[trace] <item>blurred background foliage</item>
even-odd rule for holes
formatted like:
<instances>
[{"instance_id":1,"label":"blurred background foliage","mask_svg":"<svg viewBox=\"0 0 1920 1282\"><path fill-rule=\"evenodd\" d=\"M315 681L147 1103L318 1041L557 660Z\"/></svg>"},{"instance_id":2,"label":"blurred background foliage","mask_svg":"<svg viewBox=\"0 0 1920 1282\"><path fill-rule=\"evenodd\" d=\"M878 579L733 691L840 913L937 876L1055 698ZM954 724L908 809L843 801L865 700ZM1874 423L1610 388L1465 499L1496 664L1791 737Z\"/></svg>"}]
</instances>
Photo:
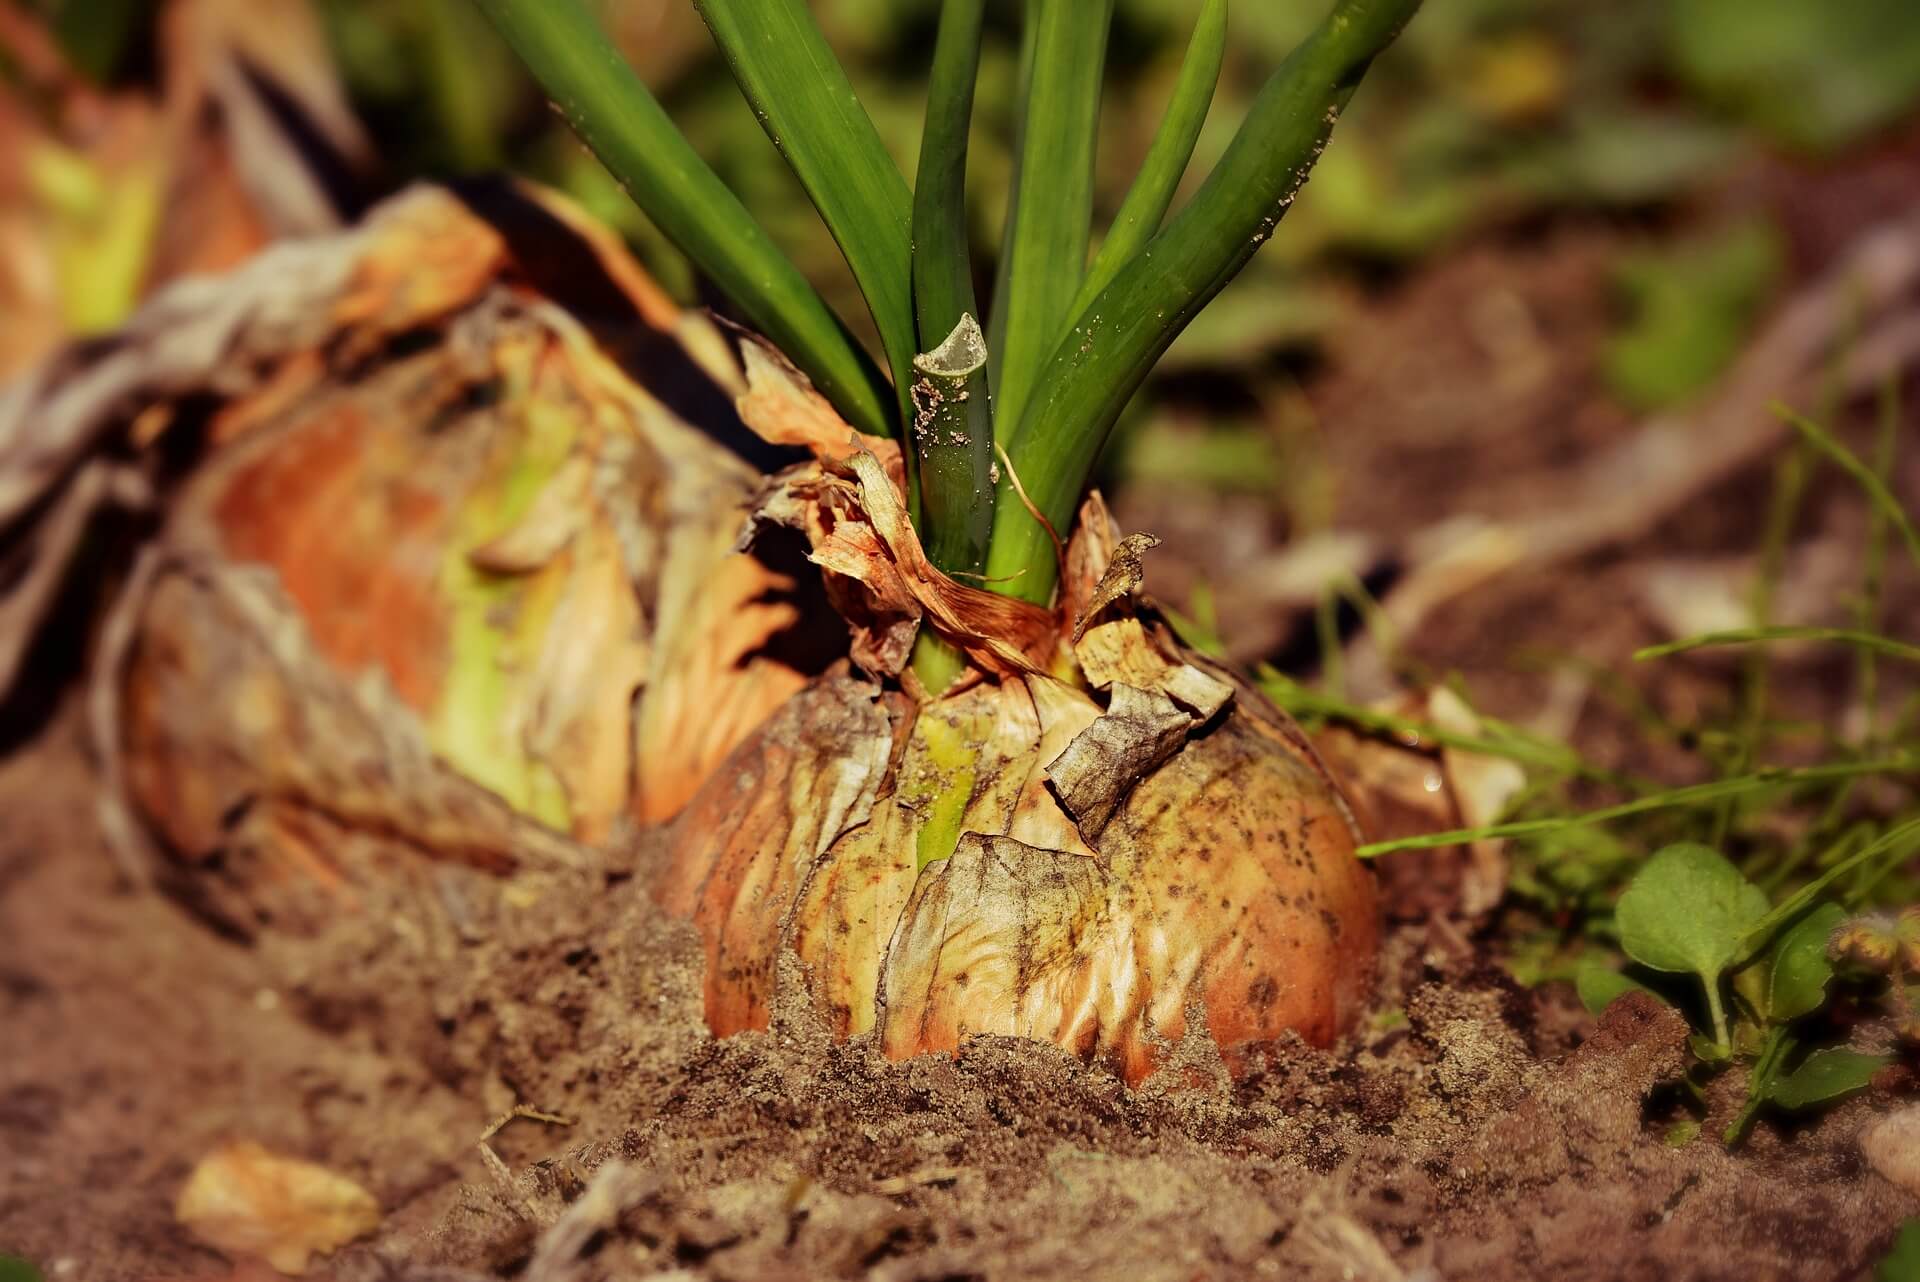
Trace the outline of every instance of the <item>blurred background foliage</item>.
<instances>
[{"instance_id":1,"label":"blurred background foliage","mask_svg":"<svg viewBox=\"0 0 1920 1282\"><path fill-rule=\"evenodd\" d=\"M1640 411L1677 403L1703 389L1734 354L1783 276L1780 235L1759 216L1708 229L1640 216L1674 207L1763 153L1820 162L1898 128L1920 100L1920 23L1912 0L1432 0L1368 83L1283 232L1168 356L1167 372L1257 373L1281 354L1308 349L1338 316L1353 287L1489 229L1572 211L1637 218L1617 266L1616 332L1603 357L1603 375L1621 402ZM564 188L626 234L664 283L684 299L698 296L691 271L562 127L469 0L312 0L354 104L377 142L386 184L510 168ZM844 315L859 326L865 315L829 237L736 92L688 0L596 0L618 43L702 151ZM815 9L903 170L911 174L937 0L816 0ZM1198 0L1120 0L1109 64L1098 194L1101 215L1111 213L1145 150L1173 77ZM1001 0L987 48L971 164L976 261L989 276L1008 181L1018 0ZM1252 93L1324 7L1318 0L1246 0L1234 7L1230 60L1188 182L1203 174L1227 142ZM155 0L29 0L56 29L74 65L105 83L150 75ZM1137 450L1158 469L1187 460L1207 477L1270 474L1273 461L1230 425L1217 450L1195 453L1121 434L1120 466Z\"/></svg>"}]
</instances>

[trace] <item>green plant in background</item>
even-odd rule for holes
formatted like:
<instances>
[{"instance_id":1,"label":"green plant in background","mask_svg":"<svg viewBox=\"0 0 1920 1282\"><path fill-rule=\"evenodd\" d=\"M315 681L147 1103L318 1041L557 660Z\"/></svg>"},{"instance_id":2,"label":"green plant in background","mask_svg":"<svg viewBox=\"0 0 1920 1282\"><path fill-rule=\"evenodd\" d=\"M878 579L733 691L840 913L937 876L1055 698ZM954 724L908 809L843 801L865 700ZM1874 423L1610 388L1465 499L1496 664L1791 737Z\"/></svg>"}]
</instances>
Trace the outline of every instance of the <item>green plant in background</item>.
<instances>
[{"instance_id":1,"label":"green plant in background","mask_svg":"<svg viewBox=\"0 0 1920 1282\"><path fill-rule=\"evenodd\" d=\"M16 1256L0 1253L0 1282L42 1282L42 1273L29 1261Z\"/></svg>"},{"instance_id":2,"label":"green plant in background","mask_svg":"<svg viewBox=\"0 0 1920 1282\"><path fill-rule=\"evenodd\" d=\"M1738 1057L1751 1060L1745 1105L1726 1129L1726 1140L1738 1142L1764 1107L1800 1112L1865 1088L1891 1057L1833 1045L1807 1050L1807 1028L1826 1006L1835 968L1828 947L1847 918L1843 907L1821 897L1847 874L1890 850L1904 857L1920 840L1920 819L1904 824L1860 849L1776 905L1722 855L1702 845L1678 844L1660 851L1636 873L1619 899L1614 918L1623 951L1637 964L1652 971L1693 975L1699 980L1707 1011L1707 1025L1693 1046L1703 1065L1719 1065ZM1625 975L1589 963L1576 979L1583 1001L1597 1013L1629 987L1660 994Z\"/></svg>"},{"instance_id":3,"label":"green plant in background","mask_svg":"<svg viewBox=\"0 0 1920 1282\"><path fill-rule=\"evenodd\" d=\"M1763 219L1749 219L1675 246L1627 254L1615 267L1615 283L1630 309L1626 323L1609 339L1602 353L1602 371L1613 390L1635 409L1658 409L1684 400L1708 388L1740 350L1782 270L1785 255L1779 232Z\"/></svg>"},{"instance_id":4,"label":"green plant in background","mask_svg":"<svg viewBox=\"0 0 1920 1282\"><path fill-rule=\"evenodd\" d=\"M1877 1264L1874 1276L1876 1282L1920 1282L1920 1218L1910 1218L1902 1224L1887 1255Z\"/></svg>"},{"instance_id":5,"label":"green plant in background","mask_svg":"<svg viewBox=\"0 0 1920 1282\"><path fill-rule=\"evenodd\" d=\"M1275 701L1308 723L1333 722L1398 741L1504 758L1524 766L1529 783L1499 823L1376 843L1360 850L1368 858L1495 837L1510 841L1508 960L1523 981L1568 980L1595 1013L1629 990L1643 990L1687 1013L1697 1030L1690 1084L1738 1064L1746 1071L1746 1098L1722 1133L1737 1144L1763 1113L1812 1110L1866 1087L1889 1055L1846 1045L1845 1021L1833 1019L1836 999L1887 1015L1892 1042L1920 1052L1920 1025L1910 984L1920 977L1920 749L1920 694L1889 719L1882 710L1881 664L1920 662L1920 649L1880 632L1886 556L1902 549L1920 569L1920 535L1886 485L1895 465L1900 404L1891 384L1882 398L1873 457L1862 460L1819 423L1781 408L1810 452L1859 484L1869 515L1854 628L1782 628L1761 621L1751 629L1689 637L1639 652L1648 661L1712 646L1750 647L1744 690L1727 713L1688 727L1676 726L1610 673L1586 671L1644 737L1635 756L1681 755L1714 777L1678 788L1595 766L1567 745L1485 717L1473 736L1360 707L1266 670L1262 684ZM1852 738L1773 719L1767 712L1768 651L1786 641L1832 645L1851 652L1860 727ZM1783 521L1793 514L1807 479L1790 475L1774 508ZM1790 747L1805 765L1764 765L1777 746ZM1625 799L1593 808L1596 788ZM1699 1126L1684 1122L1672 1137L1683 1143ZM1858 786L1870 778L1878 785L1869 799ZM1372 617L1356 584L1349 595Z\"/></svg>"},{"instance_id":6,"label":"green plant in background","mask_svg":"<svg viewBox=\"0 0 1920 1282\"><path fill-rule=\"evenodd\" d=\"M1751 119L1785 143L1809 151L1829 151L1895 119L1920 91L1920 32L1910 0L1841 0L1817 5L1795 0L1674 0L1667 33L1675 66L1686 80L1711 99Z\"/></svg>"},{"instance_id":7,"label":"green plant in background","mask_svg":"<svg viewBox=\"0 0 1920 1282\"><path fill-rule=\"evenodd\" d=\"M1158 367L1264 398L1271 355L1313 347L1343 313L1350 260L1415 263L1465 236L1546 210L1660 210L1772 146L1828 95L1771 91L1767 73L1747 77L1761 92L1731 93L1701 57L1744 66L1774 41L1775 11L1805 10L1799 0L1737 1L1453 0L1423 17L1383 56L1290 217L1290 234L1251 261L1231 289L1184 331ZM568 191L631 240L656 277L686 301L698 298L693 268L566 131L538 110L545 98L467 0L316 0L359 108L374 124L397 177L509 166ZM587 0L619 49L773 241L867 345L878 341L834 243L740 94L691 6ZM1118 211L1156 139L1162 109L1195 63L1179 57L1208 0L1114 0L1092 203L1102 213ZM809 4L888 150L913 174L926 118L926 46L940 19L939 0L814 0ZM1696 390L1750 323L1716 291L1653 284L1643 305L1635 276L1608 380L1630 405L1656 407ZM983 277L991 270L1019 150L1018 4L989 0L979 58L966 191L966 232ZM1315 3L1242 3L1193 155L1193 174L1213 168L1273 66L1313 28ZM1812 75L1845 91L1850 59L1867 34L1876 68L1897 70L1920 51L1920 28L1874 18L1902 0L1845 0L1787 44L1793 85ZM1870 140L1920 99L1920 80L1871 72L1879 107L1844 130L1815 131L1819 154ZM1664 236L1624 257L1625 274L1645 262L1665 258ZM1685 279L1699 248L1684 231L1673 246ZM82 0L40 0L62 13L105 10Z\"/></svg>"},{"instance_id":8,"label":"green plant in background","mask_svg":"<svg viewBox=\"0 0 1920 1282\"><path fill-rule=\"evenodd\" d=\"M1023 11L1014 168L990 322L981 352L964 191L970 124L984 30L984 0L946 0L941 9L915 188L908 188L819 26L801 0L698 0L697 5L742 92L835 239L865 302L882 354L876 362L687 140L577 0L478 0L566 117L657 226L863 431L901 436L908 461L909 506L935 566L1036 604L1050 602L1056 578L1055 532L1067 529L1102 447L1129 400L1181 330L1263 244L1292 202L1367 67L1418 7L1418 0L1338 0L1267 80L1207 177L1179 212L1167 217L1207 114L1227 41L1225 0L1203 5L1159 131L1097 254L1092 255L1094 160L1112 0L1033 0ZM956 669L937 643L923 643L915 667L938 690Z\"/></svg>"}]
</instances>

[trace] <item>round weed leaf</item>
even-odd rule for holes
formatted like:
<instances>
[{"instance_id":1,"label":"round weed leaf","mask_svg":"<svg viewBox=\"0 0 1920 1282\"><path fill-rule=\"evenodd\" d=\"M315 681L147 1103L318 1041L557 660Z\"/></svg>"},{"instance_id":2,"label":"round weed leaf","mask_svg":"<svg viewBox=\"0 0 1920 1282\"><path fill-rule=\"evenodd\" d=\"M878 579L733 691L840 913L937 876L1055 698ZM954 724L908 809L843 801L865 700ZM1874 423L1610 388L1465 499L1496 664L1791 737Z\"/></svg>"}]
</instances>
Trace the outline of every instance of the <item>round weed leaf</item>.
<instances>
[{"instance_id":1,"label":"round weed leaf","mask_svg":"<svg viewBox=\"0 0 1920 1282\"><path fill-rule=\"evenodd\" d=\"M1878 1263L1874 1276L1875 1282L1920 1282L1920 1217L1906 1219L1901 1227L1888 1254Z\"/></svg>"},{"instance_id":2,"label":"round weed leaf","mask_svg":"<svg viewBox=\"0 0 1920 1282\"><path fill-rule=\"evenodd\" d=\"M1814 1052L1792 1072L1771 1083L1768 1096L1774 1104L1789 1110L1798 1110L1837 1099L1869 1085L1874 1074L1889 1062L1889 1056L1867 1054L1843 1048L1830 1048Z\"/></svg>"},{"instance_id":3,"label":"round weed leaf","mask_svg":"<svg viewBox=\"0 0 1920 1282\"><path fill-rule=\"evenodd\" d=\"M1635 876L1617 905L1616 920L1624 950L1636 961L1660 971L1698 974L1710 981L1736 959L1744 933L1769 911L1767 897L1718 852L1700 844L1682 843L1662 848Z\"/></svg>"},{"instance_id":4,"label":"round weed leaf","mask_svg":"<svg viewBox=\"0 0 1920 1282\"><path fill-rule=\"evenodd\" d=\"M1845 918L1845 911L1837 904L1827 903L1806 914L1779 936L1768 957L1765 1017L1776 1024L1795 1020L1820 1008L1826 1000L1826 985L1833 975L1833 966L1827 955L1827 940Z\"/></svg>"}]
</instances>

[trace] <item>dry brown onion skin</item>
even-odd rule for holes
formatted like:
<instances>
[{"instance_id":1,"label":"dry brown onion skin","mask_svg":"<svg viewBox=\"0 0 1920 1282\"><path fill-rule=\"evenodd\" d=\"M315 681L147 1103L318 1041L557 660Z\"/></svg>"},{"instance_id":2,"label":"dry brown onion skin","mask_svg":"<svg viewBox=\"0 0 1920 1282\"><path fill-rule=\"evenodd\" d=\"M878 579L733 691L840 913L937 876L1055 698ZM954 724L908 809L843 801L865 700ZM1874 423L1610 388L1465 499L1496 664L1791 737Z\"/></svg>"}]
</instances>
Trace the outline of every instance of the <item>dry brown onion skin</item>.
<instances>
[{"instance_id":1,"label":"dry brown onion skin","mask_svg":"<svg viewBox=\"0 0 1920 1282\"><path fill-rule=\"evenodd\" d=\"M811 998L841 1036L870 1030L890 1057L956 1049L971 1034L1008 1034L1048 1040L1140 1082L1158 1066L1197 1009L1231 1065L1290 1030L1321 1046L1352 1025L1370 991L1378 935L1374 875L1354 856L1355 832L1341 797L1302 739L1283 724L1235 704L1128 788L1096 836L1084 837L1051 790L1047 772L1067 731L1097 724L1103 711L1087 693L1049 689L1055 735L1043 736L1030 687L1042 677L985 683L921 710L922 717L990 720L958 850L915 870L916 814L899 796L921 765L913 743L915 712L887 702L874 684L841 677L803 693L737 750L675 826L662 903L693 918L708 943L707 1012L719 1036L769 1025L778 952L790 947L804 964ZM880 772L899 734L910 739L890 778ZM800 814L838 818L839 833L794 821Z\"/></svg>"},{"instance_id":2,"label":"dry brown onion skin","mask_svg":"<svg viewBox=\"0 0 1920 1282\"><path fill-rule=\"evenodd\" d=\"M193 860L239 844L267 849L269 866L339 882L331 851L343 831L374 834L424 855L501 870L587 862L625 826L669 818L735 744L809 679L768 643L801 618L794 575L734 549L759 479L753 469L676 414L674 403L726 408L738 374L702 358L699 319L680 315L609 235L548 194L515 187L476 197L417 187L384 204L353 232L287 249L279 271L262 259L191 304L164 299L165 343L135 322L112 355L70 373L72 383L126 381L121 400L146 407L143 444L203 453L168 499L168 522L124 607L128 643L102 665L103 734L132 814L175 855ZM570 313L547 294L556 244L577 236L569 287L591 302ZM278 289L305 293L292 321L254 299ZM641 346L642 387L615 360L621 344ZM244 379L214 357L238 350L247 355ZM59 405L62 383L36 389Z\"/></svg>"},{"instance_id":3,"label":"dry brown onion skin","mask_svg":"<svg viewBox=\"0 0 1920 1282\"><path fill-rule=\"evenodd\" d=\"M1377 909L1371 873L1353 855L1354 837L1331 785L1296 747L1251 716L1236 715L1189 743L1134 789L1098 839L1099 860L1018 846L1006 838L972 839L918 888L889 954L880 1044L891 1057L955 1048L971 1033L1002 1033L1042 1038L1114 1067L1131 1083L1149 1076L1198 1010L1231 1070L1240 1069L1248 1050L1293 1030L1314 1045L1327 1045L1359 1015L1370 992L1377 939ZM978 955L969 957L947 922L964 916Z\"/></svg>"}]
</instances>

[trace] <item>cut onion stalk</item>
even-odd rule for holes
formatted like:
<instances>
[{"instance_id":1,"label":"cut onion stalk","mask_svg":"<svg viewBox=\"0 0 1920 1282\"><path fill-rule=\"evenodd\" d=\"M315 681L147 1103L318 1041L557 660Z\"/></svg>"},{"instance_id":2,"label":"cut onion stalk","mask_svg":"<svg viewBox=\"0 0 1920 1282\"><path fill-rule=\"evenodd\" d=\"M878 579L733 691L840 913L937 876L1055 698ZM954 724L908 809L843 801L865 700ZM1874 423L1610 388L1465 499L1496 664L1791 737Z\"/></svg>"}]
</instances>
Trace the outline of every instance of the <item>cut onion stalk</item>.
<instances>
[{"instance_id":1,"label":"cut onion stalk","mask_svg":"<svg viewBox=\"0 0 1920 1282\"><path fill-rule=\"evenodd\" d=\"M1370 990L1378 935L1374 879L1354 853L1359 833L1339 789L1297 727L1248 686L1183 647L1139 592L1144 536L1118 540L1097 494L1085 504L1066 555L1064 605L1058 615L949 580L928 566L907 523L886 445L846 450L850 434L787 368L750 357L745 417L755 423L754 402L812 405L822 460L784 474L764 500L759 519L802 529L854 636L854 664L806 687L733 752L674 823L658 895L664 907L694 920L707 946L706 1013L716 1035L769 1025L778 955L790 948L802 961L811 998L841 1036L871 1034L889 1057L954 1050L974 1034L1011 1035L1046 1040L1140 1082L1199 1019L1232 1070L1290 1031L1323 1046L1352 1024ZM905 665L915 630L927 625L968 658L973 672L939 698L914 700Z\"/></svg>"}]
</instances>

